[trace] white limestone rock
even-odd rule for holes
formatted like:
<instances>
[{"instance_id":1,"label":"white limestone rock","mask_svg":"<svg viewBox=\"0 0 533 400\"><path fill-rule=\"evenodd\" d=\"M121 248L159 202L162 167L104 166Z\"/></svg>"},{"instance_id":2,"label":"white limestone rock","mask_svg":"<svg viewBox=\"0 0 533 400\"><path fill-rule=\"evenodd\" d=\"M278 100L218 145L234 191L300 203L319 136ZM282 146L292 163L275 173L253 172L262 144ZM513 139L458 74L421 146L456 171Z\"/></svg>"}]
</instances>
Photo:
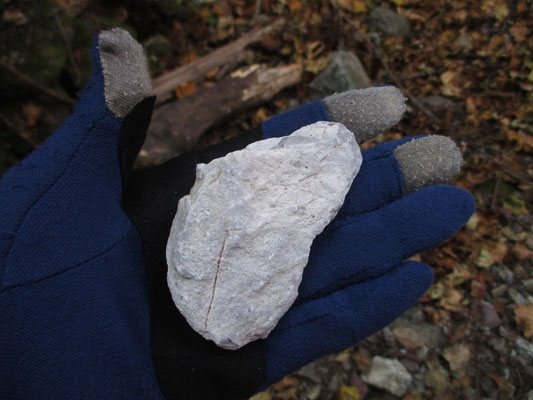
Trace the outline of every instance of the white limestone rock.
<instances>
[{"instance_id":1,"label":"white limestone rock","mask_svg":"<svg viewBox=\"0 0 533 400\"><path fill-rule=\"evenodd\" d=\"M237 349L250 342L267 336L297 297L303 269L307 263L312 242L336 215L360 167L362 160L360 150L351 132L340 123L318 122L300 129L289 136L258 141L241 150L230 153L207 164L198 164L195 183L189 195L180 199L167 244L168 284L174 302L191 326L204 337L227 349Z\"/></svg>"}]
</instances>

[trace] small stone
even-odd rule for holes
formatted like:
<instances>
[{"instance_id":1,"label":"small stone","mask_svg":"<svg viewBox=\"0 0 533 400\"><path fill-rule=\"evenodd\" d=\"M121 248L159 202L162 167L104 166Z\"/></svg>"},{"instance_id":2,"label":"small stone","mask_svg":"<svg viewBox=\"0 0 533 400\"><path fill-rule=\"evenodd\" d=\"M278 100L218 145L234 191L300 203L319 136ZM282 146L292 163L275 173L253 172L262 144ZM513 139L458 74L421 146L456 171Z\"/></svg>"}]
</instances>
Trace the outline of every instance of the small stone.
<instances>
[{"instance_id":1,"label":"small stone","mask_svg":"<svg viewBox=\"0 0 533 400\"><path fill-rule=\"evenodd\" d=\"M327 96L338 92L342 92L353 89L365 88L371 86L371 82L363 66L358 58L353 52L345 51L337 51L331 57L327 68L311 82L310 87L323 96Z\"/></svg>"},{"instance_id":2,"label":"small stone","mask_svg":"<svg viewBox=\"0 0 533 400\"><path fill-rule=\"evenodd\" d=\"M514 288L510 288L507 293L513 302L514 303L519 305L523 305L528 303L525 297L519 292Z\"/></svg>"},{"instance_id":3,"label":"small stone","mask_svg":"<svg viewBox=\"0 0 533 400\"><path fill-rule=\"evenodd\" d=\"M382 332L383 336L388 347L394 347L395 345L395 337L393 334L393 333L389 327L384 327L386 328L383 328L381 332Z\"/></svg>"},{"instance_id":4,"label":"small stone","mask_svg":"<svg viewBox=\"0 0 533 400\"><path fill-rule=\"evenodd\" d=\"M533 343L519 336L518 336L516 340L516 349L518 353L523 359L529 363L533 363Z\"/></svg>"},{"instance_id":5,"label":"small stone","mask_svg":"<svg viewBox=\"0 0 533 400\"><path fill-rule=\"evenodd\" d=\"M401 359L402 364L403 364L410 373L414 373L420 370L420 366L417 362L410 359L404 358L406 359Z\"/></svg>"},{"instance_id":6,"label":"small stone","mask_svg":"<svg viewBox=\"0 0 533 400\"><path fill-rule=\"evenodd\" d=\"M470 360L470 356L471 356L469 348L463 344L457 344L452 346L445 349L443 353L444 358L448 361L451 371L458 371L464 369L467 365Z\"/></svg>"},{"instance_id":7,"label":"small stone","mask_svg":"<svg viewBox=\"0 0 533 400\"><path fill-rule=\"evenodd\" d=\"M410 386L412 380L411 376L401 362L395 359L390 359L377 356L372 359L371 369L368 375L364 375L363 378L366 382L370 384L385 390L397 396L403 396L407 391Z\"/></svg>"},{"instance_id":8,"label":"small stone","mask_svg":"<svg viewBox=\"0 0 533 400\"><path fill-rule=\"evenodd\" d=\"M486 326L492 329L500 325L501 324L501 320L498 315L498 314L493 305L484 301L478 302L478 311L481 315L481 323Z\"/></svg>"},{"instance_id":9,"label":"small stone","mask_svg":"<svg viewBox=\"0 0 533 400\"><path fill-rule=\"evenodd\" d=\"M502 284L491 290L491 293L492 297L497 298L501 297L502 296L506 293L508 289L508 285L504 284Z\"/></svg>"},{"instance_id":10,"label":"small stone","mask_svg":"<svg viewBox=\"0 0 533 400\"><path fill-rule=\"evenodd\" d=\"M321 381L321 377L319 371L317 371L317 364L315 363L310 363L296 371L295 374L306 378L313 382L318 383L322 382Z\"/></svg>"},{"instance_id":11,"label":"small stone","mask_svg":"<svg viewBox=\"0 0 533 400\"><path fill-rule=\"evenodd\" d=\"M303 398L304 398L307 400L318 400L320 397L322 388L321 385L315 385L309 389Z\"/></svg>"},{"instance_id":12,"label":"small stone","mask_svg":"<svg viewBox=\"0 0 533 400\"><path fill-rule=\"evenodd\" d=\"M401 37L409 35L409 20L403 16L401 16L390 10L380 7L376 7L370 14L367 21L368 24L371 29L380 31L390 36Z\"/></svg>"},{"instance_id":13,"label":"small stone","mask_svg":"<svg viewBox=\"0 0 533 400\"><path fill-rule=\"evenodd\" d=\"M531 250L533 250L533 233L529 233L527 236L526 242L526 246Z\"/></svg>"},{"instance_id":14,"label":"small stone","mask_svg":"<svg viewBox=\"0 0 533 400\"><path fill-rule=\"evenodd\" d=\"M425 96L417 99L417 100L436 115L440 117L443 117L449 114L451 116L455 118L460 118L463 114L463 110L461 105L457 104L448 98L441 96ZM470 226L467 228L471 230L472 226L478 222L479 218L478 214L473 214L477 216L471 221L469 220Z\"/></svg>"},{"instance_id":15,"label":"small stone","mask_svg":"<svg viewBox=\"0 0 533 400\"><path fill-rule=\"evenodd\" d=\"M505 265L501 264L496 266L491 269L492 273L499 277L504 283L510 284L513 282L514 276L513 272L507 267Z\"/></svg>"},{"instance_id":16,"label":"small stone","mask_svg":"<svg viewBox=\"0 0 533 400\"><path fill-rule=\"evenodd\" d=\"M438 346L442 337L439 327L430 323L422 322L424 317L420 307L413 307L402 316L392 323L390 326L395 337L405 348L413 350L425 347L430 350Z\"/></svg>"},{"instance_id":17,"label":"small stone","mask_svg":"<svg viewBox=\"0 0 533 400\"><path fill-rule=\"evenodd\" d=\"M528 291L533 292L533 279L527 279L522 282L524 286L525 286Z\"/></svg>"},{"instance_id":18,"label":"small stone","mask_svg":"<svg viewBox=\"0 0 533 400\"><path fill-rule=\"evenodd\" d=\"M435 368L428 370L425 375L424 380L426 385L434 390L438 394L444 392L450 385L450 380L448 372L440 365Z\"/></svg>"},{"instance_id":19,"label":"small stone","mask_svg":"<svg viewBox=\"0 0 533 400\"><path fill-rule=\"evenodd\" d=\"M189 195L180 199L167 244L168 284L174 303L196 332L226 349L237 349L254 340L266 337L296 299L304 267L307 263L312 242L337 214L362 162L361 154L353 133L339 123L318 122L300 129L289 136L258 141L241 150L230 153L207 164L197 164L196 181Z\"/></svg>"}]
</instances>

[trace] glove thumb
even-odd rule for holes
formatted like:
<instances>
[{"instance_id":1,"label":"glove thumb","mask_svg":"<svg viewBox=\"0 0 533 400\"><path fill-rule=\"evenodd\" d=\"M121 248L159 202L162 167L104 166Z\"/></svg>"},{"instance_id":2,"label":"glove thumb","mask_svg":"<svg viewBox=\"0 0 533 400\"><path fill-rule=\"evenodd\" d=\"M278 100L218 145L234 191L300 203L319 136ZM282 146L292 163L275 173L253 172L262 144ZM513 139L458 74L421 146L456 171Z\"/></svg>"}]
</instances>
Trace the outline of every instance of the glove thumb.
<instances>
[{"instance_id":1,"label":"glove thumb","mask_svg":"<svg viewBox=\"0 0 533 400\"><path fill-rule=\"evenodd\" d=\"M142 144L153 106L150 77L142 47L123 29L113 29L99 34L95 39L92 51L93 76L81 95L73 115L36 151L6 173L0 183L0 277L3 277L0 287L17 285L44 278L78 264L103 251L122 237L129 225L120 208L125 179ZM39 268L31 273L22 265L30 255ZM61 256L64 252L56 247L62 244L70 249L71 258ZM109 229L110 224L114 224L114 229ZM11 270L9 274L2 269Z\"/></svg>"}]
</instances>

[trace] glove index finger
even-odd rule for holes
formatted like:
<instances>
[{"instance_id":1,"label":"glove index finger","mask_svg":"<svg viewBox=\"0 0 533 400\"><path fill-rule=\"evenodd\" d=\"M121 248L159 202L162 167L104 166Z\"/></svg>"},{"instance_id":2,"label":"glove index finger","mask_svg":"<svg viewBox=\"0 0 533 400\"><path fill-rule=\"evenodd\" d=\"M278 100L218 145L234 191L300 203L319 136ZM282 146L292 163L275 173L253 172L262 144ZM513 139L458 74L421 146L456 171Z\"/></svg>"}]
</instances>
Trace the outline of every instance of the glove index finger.
<instances>
[{"instance_id":1,"label":"glove index finger","mask_svg":"<svg viewBox=\"0 0 533 400\"><path fill-rule=\"evenodd\" d=\"M333 95L325 98L296 108L277 115L261 124L264 138L287 136L302 127L320 121L331 121L341 123L354 133L357 143L361 144L375 136L379 133L395 125L401 118L405 110L405 99L399 90L392 86L385 86L351 90Z\"/></svg>"}]
</instances>

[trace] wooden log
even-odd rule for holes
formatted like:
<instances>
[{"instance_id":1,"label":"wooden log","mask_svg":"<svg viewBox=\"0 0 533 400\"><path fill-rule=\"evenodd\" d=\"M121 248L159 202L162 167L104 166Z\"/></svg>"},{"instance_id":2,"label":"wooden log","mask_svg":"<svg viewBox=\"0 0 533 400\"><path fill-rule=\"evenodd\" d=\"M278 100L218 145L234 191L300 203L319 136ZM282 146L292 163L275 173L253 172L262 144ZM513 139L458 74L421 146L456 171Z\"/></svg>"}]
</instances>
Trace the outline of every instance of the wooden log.
<instances>
[{"instance_id":1,"label":"wooden log","mask_svg":"<svg viewBox=\"0 0 533 400\"><path fill-rule=\"evenodd\" d=\"M190 151L204 133L209 129L230 117L249 108L257 106L269 100L283 89L296 84L300 82L303 69L301 65L295 64L272 68L257 64L235 72L212 87L202 89L177 101L163 105L155 110L145 143L139 154L136 166L146 166L158 164L180 154Z\"/></svg>"},{"instance_id":2,"label":"wooden log","mask_svg":"<svg viewBox=\"0 0 533 400\"><path fill-rule=\"evenodd\" d=\"M255 29L235 41L223 46L204 56L186 65L179 67L152 80L153 91L156 96L156 104L160 103L168 99L175 87L191 82L196 83L204 79L206 73L217 67L243 57L246 47L261 40L269 34L281 28L285 22L283 18L278 18L270 24L264 27Z\"/></svg>"}]
</instances>

